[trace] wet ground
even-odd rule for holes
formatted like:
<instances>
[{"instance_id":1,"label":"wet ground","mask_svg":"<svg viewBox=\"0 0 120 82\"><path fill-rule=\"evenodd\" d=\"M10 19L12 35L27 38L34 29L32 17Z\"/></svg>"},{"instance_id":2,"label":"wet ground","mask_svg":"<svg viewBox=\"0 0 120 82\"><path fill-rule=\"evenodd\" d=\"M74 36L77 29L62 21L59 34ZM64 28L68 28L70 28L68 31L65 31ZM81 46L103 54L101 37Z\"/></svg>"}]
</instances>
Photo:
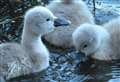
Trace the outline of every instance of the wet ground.
<instances>
[{"instance_id":1,"label":"wet ground","mask_svg":"<svg viewBox=\"0 0 120 82\"><path fill-rule=\"evenodd\" d=\"M27 76L15 79L14 80L16 81L9 81L12 82L120 82L120 61L112 61L104 62L91 59L88 59L81 55L74 52L72 52L68 53L51 53L50 67L46 70L42 72L35 75Z\"/></svg>"}]
</instances>

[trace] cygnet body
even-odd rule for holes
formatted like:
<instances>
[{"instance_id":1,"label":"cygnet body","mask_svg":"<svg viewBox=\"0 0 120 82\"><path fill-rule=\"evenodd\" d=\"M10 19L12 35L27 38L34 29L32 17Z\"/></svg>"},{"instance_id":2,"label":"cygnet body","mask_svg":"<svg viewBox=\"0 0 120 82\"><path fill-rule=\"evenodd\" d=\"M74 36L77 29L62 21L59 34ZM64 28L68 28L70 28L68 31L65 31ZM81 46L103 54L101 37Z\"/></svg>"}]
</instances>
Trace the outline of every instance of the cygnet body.
<instances>
[{"instance_id":1,"label":"cygnet body","mask_svg":"<svg viewBox=\"0 0 120 82\"><path fill-rule=\"evenodd\" d=\"M89 24L83 24L75 30L72 36L73 42L75 47L78 52L82 52L85 53L86 56L89 56L95 59L102 60L107 60L105 61L111 60L120 59L120 44L119 46L120 42L120 25L119 20L120 22L120 17L119 17L117 18L116 18L110 21L102 26L95 25Z\"/></svg>"},{"instance_id":2,"label":"cygnet body","mask_svg":"<svg viewBox=\"0 0 120 82\"><path fill-rule=\"evenodd\" d=\"M56 16L61 17L67 17L65 18L71 21L71 25L70 25L66 28L56 28L55 31L48 34L44 37L47 42L59 48L69 48L73 47L72 40L72 34L73 32L76 28L77 27L81 24L85 23L85 22L94 24L92 23L94 23L94 19L91 13L85 3L81 0L54 0L54 1L47 5L46 7L50 9Z\"/></svg>"},{"instance_id":3,"label":"cygnet body","mask_svg":"<svg viewBox=\"0 0 120 82\"><path fill-rule=\"evenodd\" d=\"M41 38L43 35L53 31L55 26L54 25L60 26L65 24L62 21L62 24L59 23L55 24L55 23L58 19L53 15L51 11L44 7L40 6L36 6L36 7L29 9L26 13L24 19L24 24L22 36L21 44L13 43L4 43L0 44L0 78L5 78L3 79L9 80L9 79L24 75L29 74L35 72L39 72L45 69L49 66L49 52L43 43L41 39ZM67 24L68 21L65 22L65 20L63 21Z\"/></svg>"}]
</instances>

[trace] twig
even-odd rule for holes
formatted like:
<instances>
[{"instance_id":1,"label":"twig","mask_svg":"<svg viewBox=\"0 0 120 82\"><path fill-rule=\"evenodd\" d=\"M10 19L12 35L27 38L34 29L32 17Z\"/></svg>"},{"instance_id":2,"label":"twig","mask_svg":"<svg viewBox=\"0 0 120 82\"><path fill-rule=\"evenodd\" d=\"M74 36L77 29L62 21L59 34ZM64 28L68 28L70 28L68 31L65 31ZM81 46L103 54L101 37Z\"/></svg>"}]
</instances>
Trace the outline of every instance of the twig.
<instances>
[{"instance_id":1,"label":"twig","mask_svg":"<svg viewBox=\"0 0 120 82\"><path fill-rule=\"evenodd\" d=\"M93 14L95 18L96 12L96 0L93 0Z\"/></svg>"}]
</instances>

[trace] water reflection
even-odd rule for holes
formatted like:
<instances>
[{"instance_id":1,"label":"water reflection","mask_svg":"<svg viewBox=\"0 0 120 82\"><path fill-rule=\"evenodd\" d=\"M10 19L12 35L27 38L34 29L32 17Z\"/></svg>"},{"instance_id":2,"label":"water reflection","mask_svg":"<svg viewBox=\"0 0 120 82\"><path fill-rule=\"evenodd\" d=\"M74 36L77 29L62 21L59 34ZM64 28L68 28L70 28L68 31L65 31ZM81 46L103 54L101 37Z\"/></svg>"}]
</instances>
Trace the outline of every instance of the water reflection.
<instances>
[{"instance_id":1,"label":"water reflection","mask_svg":"<svg viewBox=\"0 0 120 82\"><path fill-rule=\"evenodd\" d=\"M83 62L78 66L80 67L79 71L79 75L82 75L80 76L85 75L87 75L84 77L88 76L92 78L87 78L83 81L79 81L82 82L120 82L120 60L113 61L105 62L94 60L88 60L87 62Z\"/></svg>"}]
</instances>

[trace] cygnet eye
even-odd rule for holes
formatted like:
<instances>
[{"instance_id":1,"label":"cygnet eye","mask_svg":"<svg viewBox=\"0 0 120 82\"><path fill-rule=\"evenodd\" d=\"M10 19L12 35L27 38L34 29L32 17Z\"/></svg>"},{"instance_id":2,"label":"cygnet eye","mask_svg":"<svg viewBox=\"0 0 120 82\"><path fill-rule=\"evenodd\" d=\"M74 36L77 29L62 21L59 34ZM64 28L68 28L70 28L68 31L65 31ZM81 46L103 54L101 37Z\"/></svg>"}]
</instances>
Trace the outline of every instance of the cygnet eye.
<instances>
[{"instance_id":1,"label":"cygnet eye","mask_svg":"<svg viewBox=\"0 0 120 82\"><path fill-rule=\"evenodd\" d=\"M89 46L87 44L83 44L81 48L82 48L83 51L85 49Z\"/></svg>"},{"instance_id":2,"label":"cygnet eye","mask_svg":"<svg viewBox=\"0 0 120 82\"><path fill-rule=\"evenodd\" d=\"M50 21L50 18L47 18L46 21Z\"/></svg>"},{"instance_id":3,"label":"cygnet eye","mask_svg":"<svg viewBox=\"0 0 120 82\"><path fill-rule=\"evenodd\" d=\"M85 44L84 46L83 44L83 49L87 48L87 44Z\"/></svg>"}]
</instances>

